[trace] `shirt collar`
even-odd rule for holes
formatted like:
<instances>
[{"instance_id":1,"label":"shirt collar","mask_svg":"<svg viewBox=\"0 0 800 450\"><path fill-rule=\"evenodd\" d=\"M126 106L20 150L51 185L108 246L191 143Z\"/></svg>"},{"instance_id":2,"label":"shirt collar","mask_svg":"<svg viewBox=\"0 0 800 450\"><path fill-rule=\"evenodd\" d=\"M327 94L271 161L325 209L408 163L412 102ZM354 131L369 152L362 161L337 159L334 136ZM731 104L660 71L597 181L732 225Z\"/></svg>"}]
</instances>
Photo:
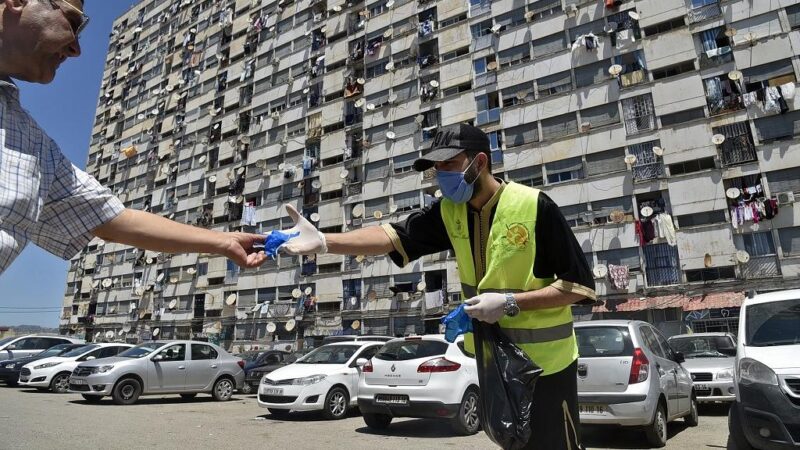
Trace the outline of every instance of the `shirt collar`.
<instances>
[{"instance_id":1,"label":"shirt collar","mask_svg":"<svg viewBox=\"0 0 800 450\"><path fill-rule=\"evenodd\" d=\"M5 91L9 93L13 98L18 99L19 91L18 87L10 77L6 77L0 76L0 89Z\"/></svg>"},{"instance_id":2,"label":"shirt collar","mask_svg":"<svg viewBox=\"0 0 800 450\"><path fill-rule=\"evenodd\" d=\"M499 201L501 195L503 191L507 184L502 178L494 177L496 181L500 184L499 188L481 209L480 211L474 208L468 204L468 207L474 211L479 212L494 209Z\"/></svg>"}]
</instances>

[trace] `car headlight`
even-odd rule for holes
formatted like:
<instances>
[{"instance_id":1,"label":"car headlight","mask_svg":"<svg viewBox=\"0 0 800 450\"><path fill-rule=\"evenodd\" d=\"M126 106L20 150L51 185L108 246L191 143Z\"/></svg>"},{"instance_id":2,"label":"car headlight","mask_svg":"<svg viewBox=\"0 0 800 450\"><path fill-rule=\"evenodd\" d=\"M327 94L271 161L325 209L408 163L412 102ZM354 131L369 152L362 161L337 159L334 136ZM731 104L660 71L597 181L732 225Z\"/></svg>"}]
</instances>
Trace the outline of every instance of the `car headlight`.
<instances>
[{"instance_id":1,"label":"car headlight","mask_svg":"<svg viewBox=\"0 0 800 450\"><path fill-rule=\"evenodd\" d=\"M759 361L749 358L743 358L739 363L737 375L739 380L742 384L747 384L756 383L772 385L778 385L778 378L774 371Z\"/></svg>"},{"instance_id":2,"label":"car headlight","mask_svg":"<svg viewBox=\"0 0 800 450\"><path fill-rule=\"evenodd\" d=\"M270 385L274 383L270 380L269 380L266 376L262 378L261 382L266 385Z\"/></svg>"},{"instance_id":3,"label":"car headlight","mask_svg":"<svg viewBox=\"0 0 800 450\"><path fill-rule=\"evenodd\" d=\"M105 373L113 369L115 365L103 365L105 366L94 367L92 368L90 373L92 374Z\"/></svg>"},{"instance_id":4,"label":"car headlight","mask_svg":"<svg viewBox=\"0 0 800 450\"><path fill-rule=\"evenodd\" d=\"M315 375L306 377L294 379L291 384L298 385L310 385L318 383L325 379L327 375Z\"/></svg>"},{"instance_id":5,"label":"car headlight","mask_svg":"<svg viewBox=\"0 0 800 450\"><path fill-rule=\"evenodd\" d=\"M717 373L716 378L719 380L723 380L732 379L734 375L734 371L733 368L729 368L731 369L725 369L718 372Z\"/></svg>"},{"instance_id":6,"label":"car headlight","mask_svg":"<svg viewBox=\"0 0 800 450\"><path fill-rule=\"evenodd\" d=\"M16 363L5 364L4 367L6 369L14 369L16 367Z\"/></svg>"},{"instance_id":7,"label":"car headlight","mask_svg":"<svg viewBox=\"0 0 800 450\"><path fill-rule=\"evenodd\" d=\"M54 367L61 364L60 362L49 362L51 363L47 363L39 365L34 367L34 369L39 370L37 369L42 369Z\"/></svg>"}]
</instances>

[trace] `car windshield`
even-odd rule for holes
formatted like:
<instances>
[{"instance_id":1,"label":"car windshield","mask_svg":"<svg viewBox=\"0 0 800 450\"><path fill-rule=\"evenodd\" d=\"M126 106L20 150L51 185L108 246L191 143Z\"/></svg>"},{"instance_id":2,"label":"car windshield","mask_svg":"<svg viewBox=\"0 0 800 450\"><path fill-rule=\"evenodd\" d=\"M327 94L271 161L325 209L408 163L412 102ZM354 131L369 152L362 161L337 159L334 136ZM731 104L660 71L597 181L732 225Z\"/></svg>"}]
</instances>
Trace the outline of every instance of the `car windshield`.
<instances>
[{"instance_id":1,"label":"car windshield","mask_svg":"<svg viewBox=\"0 0 800 450\"><path fill-rule=\"evenodd\" d=\"M67 358L80 356L95 349L100 347L97 345L86 345L74 349L67 352L60 356Z\"/></svg>"},{"instance_id":2,"label":"car windshield","mask_svg":"<svg viewBox=\"0 0 800 450\"><path fill-rule=\"evenodd\" d=\"M752 346L775 346L800 344L800 298L791 300L771 302L751 305L746 308L746 344Z\"/></svg>"},{"instance_id":3,"label":"car windshield","mask_svg":"<svg viewBox=\"0 0 800 450\"><path fill-rule=\"evenodd\" d=\"M374 357L381 360L401 361L442 355L446 353L448 348L448 344L440 341L424 340L406 340L402 341L396 341L385 344Z\"/></svg>"},{"instance_id":4,"label":"car windshield","mask_svg":"<svg viewBox=\"0 0 800 450\"><path fill-rule=\"evenodd\" d=\"M298 360L297 360L296 364L346 364L347 362L355 353L360 347L353 345L337 345L333 344L323 346L314 350Z\"/></svg>"},{"instance_id":5,"label":"car windshield","mask_svg":"<svg viewBox=\"0 0 800 450\"><path fill-rule=\"evenodd\" d=\"M63 351L74 346L71 344L60 344L46 350L40 354L36 355L39 358L43 358L62 355L63 352L64 354L69 353Z\"/></svg>"},{"instance_id":6,"label":"car windshield","mask_svg":"<svg viewBox=\"0 0 800 450\"><path fill-rule=\"evenodd\" d=\"M145 343L129 349L117 355L118 357L134 358L136 359L144 357L150 354L155 350L161 347L164 344L160 342L151 342L149 343Z\"/></svg>"},{"instance_id":7,"label":"car windshield","mask_svg":"<svg viewBox=\"0 0 800 450\"><path fill-rule=\"evenodd\" d=\"M235 356L240 358L247 362L251 362L256 360L263 352L247 352L239 354L235 355Z\"/></svg>"},{"instance_id":8,"label":"car windshield","mask_svg":"<svg viewBox=\"0 0 800 450\"><path fill-rule=\"evenodd\" d=\"M673 350L684 354L685 358L700 358L729 357L731 356L719 350L735 348L734 344L730 338L726 336L682 336L680 337L673 337L669 339L669 344Z\"/></svg>"},{"instance_id":9,"label":"car windshield","mask_svg":"<svg viewBox=\"0 0 800 450\"><path fill-rule=\"evenodd\" d=\"M8 337L6 338L0 339L0 347L18 338L14 337Z\"/></svg>"}]
</instances>

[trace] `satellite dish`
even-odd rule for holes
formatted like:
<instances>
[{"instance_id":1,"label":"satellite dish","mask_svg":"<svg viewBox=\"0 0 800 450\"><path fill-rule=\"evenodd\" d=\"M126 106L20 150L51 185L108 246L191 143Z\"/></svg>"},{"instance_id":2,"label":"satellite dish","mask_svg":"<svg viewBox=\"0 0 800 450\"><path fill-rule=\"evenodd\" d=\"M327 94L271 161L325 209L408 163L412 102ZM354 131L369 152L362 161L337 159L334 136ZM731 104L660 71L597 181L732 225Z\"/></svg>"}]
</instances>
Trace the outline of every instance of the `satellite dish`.
<instances>
[{"instance_id":1,"label":"satellite dish","mask_svg":"<svg viewBox=\"0 0 800 450\"><path fill-rule=\"evenodd\" d=\"M620 210L613 210L609 215L609 219L612 223L617 224L623 223L625 219L625 215L624 211Z\"/></svg>"},{"instance_id":2,"label":"satellite dish","mask_svg":"<svg viewBox=\"0 0 800 450\"><path fill-rule=\"evenodd\" d=\"M491 71L493 71L497 69L498 65L496 61L492 61L487 64L487 69Z\"/></svg>"},{"instance_id":3,"label":"satellite dish","mask_svg":"<svg viewBox=\"0 0 800 450\"><path fill-rule=\"evenodd\" d=\"M735 28L731 27L731 28L726 29L724 33L727 37L733 37L737 34L738 30Z\"/></svg>"},{"instance_id":4,"label":"satellite dish","mask_svg":"<svg viewBox=\"0 0 800 450\"><path fill-rule=\"evenodd\" d=\"M206 155L203 155L198 158L198 162L201 164L203 164L205 163L207 158Z\"/></svg>"},{"instance_id":5,"label":"satellite dish","mask_svg":"<svg viewBox=\"0 0 800 450\"><path fill-rule=\"evenodd\" d=\"M420 281L417 285L417 291L419 292L423 292L427 288L427 284L423 281Z\"/></svg>"},{"instance_id":6,"label":"satellite dish","mask_svg":"<svg viewBox=\"0 0 800 450\"><path fill-rule=\"evenodd\" d=\"M245 173L245 168L243 167L241 167L237 169L236 173L239 175L241 175Z\"/></svg>"},{"instance_id":7,"label":"satellite dish","mask_svg":"<svg viewBox=\"0 0 800 450\"><path fill-rule=\"evenodd\" d=\"M364 85L366 81L364 78L359 77L356 81L359 85Z\"/></svg>"},{"instance_id":8,"label":"satellite dish","mask_svg":"<svg viewBox=\"0 0 800 450\"><path fill-rule=\"evenodd\" d=\"M338 12L342 11L342 7L339 5L337 5L332 8L334 12Z\"/></svg>"},{"instance_id":9,"label":"satellite dish","mask_svg":"<svg viewBox=\"0 0 800 450\"><path fill-rule=\"evenodd\" d=\"M315 222L319 222L320 218L319 214L317 213L312 213L310 216L311 221L317 223Z\"/></svg>"},{"instance_id":10,"label":"satellite dish","mask_svg":"<svg viewBox=\"0 0 800 450\"><path fill-rule=\"evenodd\" d=\"M652 150L653 150L653 153L657 156L663 156L664 151L662 147L656 146L654 146Z\"/></svg>"},{"instance_id":11,"label":"satellite dish","mask_svg":"<svg viewBox=\"0 0 800 450\"><path fill-rule=\"evenodd\" d=\"M116 308L115 306L111 306L109 309L109 314L114 314L116 312Z\"/></svg>"},{"instance_id":12,"label":"satellite dish","mask_svg":"<svg viewBox=\"0 0 800 450\"><path fill-rule=\"evenodd\" d=\"M156 278L157 283L158 282L162 282L163 281L165 277L165 273L161 272L163 273L158 274Z\"/></svg>"},{"instance_id":13,"label":"satellite dish","mask_svg":"<svg viewBox=\"0 0 800 450\"><path fill-rule=\"evenodd\" d=\"M386 137L391 140L393 140L396 138L396 134L392 131L387 131L386 133Z\"/></svg>"},{"instance_id":14,"label":"satellite dish","mask_svg":"<svg viewBox=\"0 0 800 450\"><path fill-rule=\"evenodd\" d=\"M311 288L310 286L305 288L304 293L306 296L311 295L313 291L312 286Z\"/></svg>"},{"instance_id":15,"label":"satellite dish","mask_svg":"<svg viewBox=\"0 0 800 450\"><path fill-rule=\"evenodd\" d=\"M389 95L388 99L389 103L394 103L397 101L398 97L396 94L393 93Z\"/></svg>"},{"instance_id":16,"label":"satellite dish","mask_svg":"<svg viewBox=\"0 0 800 450\"><path fill-rule=\"evenodd\" d=\"M623 68L622 66L618 64L613 64L608 70L609 74L616 77L617 76L622 72Z\"/></svg>"},{"instance_id":17,"label":"satellite dish","mask_svg":"<svg viewBox=\"0 0 800 450\"><path fill-rule=\"evenodd\" d=\"M99 339L100 335L101 337L101 332L99 331L95 333L94 337L95 339Z\"/></svg>"},{"instance_id":18,"label":"satellite dish","mask_svg":"<svg viewBox=\"0 0 800 450\"><path fill-rule=\"evenodd\" d=\"M366 109L370 111L376 109L376 105L372 103L370 103L366 105Z\"/></svg>"},{"instance_id":19,"label":"satellite dish","mask_svg":"<svg viewBox=\"0 0 800 450\"><path fill-rule=\"evenodd\" d=\"M136 288L134 292L136 296L137 296L141 297L144 293L144 288L140 286Z\"/></svg>"},{"instance_id":20,"label":"satellite dish","mask_svg":"<svg viewBox=\"0 0 800 450\"><path fill-rule=\"evenodd\" d=\"M276 331L277 327L275 323L273 322L269 322L266 327L266 329L269 333L273 333Z\"/></svg>"},{"instance_id":21,"label":"satellite dish","mask_svg":"<svg viewBox=\"0 0 800 450\"><path fill-rule=\"evenodd\" d=\"M421 114L415 116L415 122L419 125L423 123L425 119L425 116Z\"/></svg>"},{"instance_id":22,"label":"satellite dish","mask_svg":"<svg viewBox=\"0 0 800 450\"><path fill-rule=\"evenodd\" d=\"M255 162L255 166L260 169L262 169L262 170L266 168L266 160L262 159L260 159Z\"/></svg>"},{"instance_id":23,"label":"satellite dish","mask_svg":"<svg viewBox=\"0 0 800 450\"><path fill-rule=\"evenodd\" d=\"M364 211L364 206L361 204L357 204L359 205L354 206L352 212L353 217L358 218L359 218L363 215Z\"/></svg>"},{"instance_id":24,"label":"satellite dish","mask_svg":"<svg viewBox=\"0 0 800 450\"><path fill-rule=\"evenodd\" d=\"M171 276L169 280L170 283L175 284L179 281L178 277L176 276Z\"/></svg>"},{"instance_id":25,"label":"satellite dish","mask_svg":"<svg viewBox=\"0 0 800 450\"><path fill-rule=\"evenodd\" d=\"M744 264L750 261L750 254L747 252L743 250L738 250L740 251L737 251L735 256L737 261L742 264Z\"/></svg>"},{"instance_id":26,"label":"satellite dish","mask_svg":"<svg viewBox=\"0 0 800 450\"><path fill-rule=\"evenodd\" d=\"M109 278L107 278L102 281L102 285L104 288L108 288L112 286L112 280Z\"/></svg>"},{"instance_id":27,"label":"satellite dish","mask_svg":"<svg viewBox=\"0 0 800 450\"><path fill-rule=\"evenodd\" d=\"M713 266L713 262L712 257L710 254L706 253L704 256L704 267L709 268Z\"/></svg>"},{"instance_id":28,"label":"satellite dish","mask_svg":"<svg viewBox=\"0 0 800 450\"><path fill-rule=\"evenodd\" d=\"M168 306L168 307L170 310L174 310L176 308L177 304L178 303L176 299L172 299L174 300L171 300Z\"/></svg>"},{"instance_id":29,"label":"satellite dish","mask_svg":"<svg viewBox=\"0 0 800 450\"><path fill-rule=\"evenodd\" d=\"M645 218L652 216L654 211L653 211L652 207L648 206L646 206L642 208L640 212L642 217L646 217Z\"/></svg>"},{"instance_id":30,"label":"satellite dish","mask_svg":"<svg viewBox=\"0 0 800 450\"><path fill-rule=\"evenodd\" d=\"M637 161L637 157L634 155L628 155L624 158L625 162L629 165L632 165L636 163Z\"/></svg>"},{"instance_id":31,"label":"satellite dish","mask_svg":"<svg viewBox=\"0 0 800 450\"><path fill-rule=\"evenodd\" d=\"M99 286L100 282L100 280L94 280L92 283L92 287L95 288L97 288Z\"/></svg>"},{"instance_id":32,"label":"satellite dish","mask_svg":"<svg viewBox=\"0 0 800 450\"><path fill-rule=\"evenodd\" d=\"M603 264L598 264L598 265L594 267L592 271L595 278L597 279L601 279L606 277L608 273L608 267Z\"/></svg>"},{"instance_id":33,"label":"satellite dish","mask_svg":"<svg viewBox=\"0 0 800 450\"><path fill-rule=\"evenodd\" d=\"M314 179L311 184L312 188L316 189L320 189L321 187L321 182L318 180L320 179Z\"/></svg>"},{"instance_id":34,"label":"satellite dish","mask_svg":"<svg viewBox=\"0 0 800 450\"><path fill-rule=\"evenodd\" d=\"M286 168L286 164L284 163L280 163L278 166L278 170L282 170L281 171L285 169Z\"/></svg>"},{"instance_id":35,"label":"satellite dish","mask_svg":"<svg viewBox=\"0 0 800 450\"><path fill-rule=\"evenodd\" d=\"M391 8L395 4L395 0L389 0L388 2L387 0L386 6L387 8Z\"/></svg>"},{"instance_id":36,"label":"satellite dish","mask_svg":"<svg viewBox=\"0 0 800 450\"><path fill-rule=\"evenodd\" d=\"M357 255L355 259L357 263L358 262L360 264L364 261L365 257L364 255Z\"/></svg>"},{"instance_id":37,"label":"satellite dish","mask_svg":"<svg viewBox=\"0 0 800 450\"><path fill-rule=\"evenodd\" d=\"M738 188L734 187L727 189L726 194L727 197L731 199L735 199L740 197L741 193L741 192Z\"/></svg>"},{"instance_id":38,"label":"satellite dish","mask_svg":"<svg viewBox=\"0 0 800 450\"><path fill-rule=\"evenodd\" d=\"M105 334L106 339L113 339L115 335L115 332L111 330L108 330Z\"/></svg>"},{"instance_id":39,"label":"satellite dish","mask_svg":"<svg viewBox=\"0 0 800 450\"><path fill-rule=\"evenodd\" d=\"M285 327L286 331L291 331L295 328L296 324L295 320L294 319L290 319L290 320L286 322Z\"/></svg>"},{"instance_id":40,"label":"satellite dish","mask_svg":"<svg viewBox=\"0 0 800 450\"><path fill-rule=\"evenodd\" d=\"M389 38L392 36L393 32L391 28L388 28L383 34L384 38ZM387 5L388 7L388 2Z\"/></svg>"},{"instance_id":41,"label":"satellite dish","mask_svg":"<svg viewBox=\"0 0 800 450\"><path fill-rule=\"evenodd\" d=\"M122 336L124 333L125 332L121 329L120 329L117 334L118 336Z\"/></svg>"},{"instance_id":42,"label":"satellite dish","mask_svg":"<svg viewBox=\"0 0 800 450\"><path fill-rule=\"evenodd\" d=\"M442 190L436 190L434 194L434 197L437 198L441 198L443 195L441 191Z\"/></svg>"},{"instance_id":43,"label":"satellite dish","mask_svg":"<svg viewBox=\"0 0 800 450\"><path fill-rule=\"evenodd\" d=\"M160 328L157 327L152 330L152 335L153 337L157 337L160 333Z\"/></svg>"},{"instance_id":44,"label":"satellite dish","mask_svg":"<svg viewBox=\"0 0 800 450\"><path fill-rule=\"evenodd\" d=\"M346 179L349 175L349 171L345 169L339 172L341 173L339 175L340 179Z\"/></svg>"},{"instance_id":45,"label":"satellite dish","mask_svg":"<svg viewBox=\"0 0 800 450\"><path fill-rule=\"evenodd\" d=\"M438 88L439 86L439 82L436 80L431 80L429 83L430 86L434 88Z\"/></svg>"},{"instance_id":46,"label":"satellite dish","mask_svg":"<svg viewBox=\"0 0 800 450\"><path fill-rule=\"evenodd\" d=\"M208 181L213 184L214 183L216 183L217 179L216 175L213 175L208 178Z\"/></svg>"},{"instance_id":47,"label":"satellite dish","mask_svg":"<svg viewBox=\"0 0 800 450\"><path fill-rule=\"evenodd\" d=\"M137 119L140 120L140 121L145 119L146 118L145 114L141 113L140 113L137 115Z\"/></svg>"},{"instance_id":48,"label":"satellite dish","mask_svg":"<svg viewBox=\"0 0 800 450\"><path fill-rule=\"evenodd\" d=\"M190 275L194 275L196 272L197 271L195 267L189 267L186 272Z\"/></svg>"},{"instance_id":49,"label":"satellite dish","mask_svg":"<svg viewBox=\"0 0 800 450\"><path fill-rule=\"evenodd\" d=\"M146 258L145 262L148 264L153 264L154 260L152 257L147 257L149 258Z\"/></svg>"},{"instance_id":50,"label":"satellite dish","mask_svg":"<svg viewBox=\"0 0 800 450\"><path fill-rule=\"evenodd\" d=\"M225 302L228 306L232 306L235 304L236 304L237 299L237 295L235 293L231 293L226 299Z\"/></svg>"},{"instance_id":51,"label":"satellite dish","mask_svg":"<svg viewBox=\"0 0 800 450\"><path fill-rule=\"evenodd\" d=\"M386 62L385 69L388 71L393 71L395 67L393 62L391 61L387 63Z\"/></svg>"},{"instance_id":52,"label":"satellite dish","mask_svg":"<svg viewBox=\"0 0 800 450\"><path fill-rule=\"evenodd\" d=\"M359 329L361 324L359 320L354 320L351 324L351 329L356 330L358 330Z\"/></svg>"},{"instance_id":53,"label":"satellite dish","mask_svg":"<svg viewBox=\"0 0 800 450\"><path fill-rule=\"evenodd\" d=\"M373 214L373 217L378 220L382 219L383 215L383 213L379 210L375 210Z\"/></svg>"},{"instance_id":54,"label":"satellite dish","mask_svg":"<svg viewBox=\"0 0 800 450\"><path fill-rule=\"evenodd\" d=\"M629 17L634 20L638 21L640 18L640 14L637 12L633 10L628 12Z\"/></svg>"},{"instance_id":55,"label":"satellite dish","mask_svg":"<svg viewBox=\"0 0 800 450\"><path fill-rule=\"evenodd\" d=\"M519 100L523 100L528 96L528 92L523 90L516 93L516 98Z\"/></svg>"},{"instance_id":56,"label":"satellite dish","mask_svg":"<svg viewBox=\"0 0 800 450\"><path fill-rule=\"evenodd\" d=\"M302 293L302 292L299 288L295 288L291 293L291 294L294 299L298 299L301 297Z\"/></svg>"},{"instance_id":57,"label":"satellite dish","mask_svg":"<svg viewBox=\"0 0 800 450\"><path fill-rule=\"evenodd\" d=\"M737 70L735 70L728 73L728 78L733 81L737 81L741 79L742 79L743 75L741 71Z\"/></svg>"},{"instance_id":58,"label":"satellite dish","mask_svg":"<svg viewBox=\"0 0 800 450\"><path fill-rule=\"evenodd\" d=\"M719 134L715 134L712 138L712 142L716 145L720 145L724 143L726 139L725 135Z\"/></svg>"},{"instance_id":59,"label":"satellite dish","mask_svg":"<svg viewBox=\"0 0 800 450\"><path fill-rule=\"evenodd\" d=\"M130 324L125 324L122 329L123 332L128 333L130 332L132 328L131 328Z\"/></svg>"}]
</instances>

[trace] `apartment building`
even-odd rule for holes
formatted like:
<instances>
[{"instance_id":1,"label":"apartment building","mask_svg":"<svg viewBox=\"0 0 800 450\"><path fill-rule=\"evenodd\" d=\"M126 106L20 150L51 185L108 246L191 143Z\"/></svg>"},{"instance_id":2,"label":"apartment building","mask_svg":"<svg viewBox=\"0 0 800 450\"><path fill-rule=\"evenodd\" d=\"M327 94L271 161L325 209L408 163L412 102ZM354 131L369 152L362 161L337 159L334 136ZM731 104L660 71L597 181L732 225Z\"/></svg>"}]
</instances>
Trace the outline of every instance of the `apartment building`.
<instances>
[{"instance_id":1,"label":"apartment building","mask_svg":"<svg viewBox=\"0 0 800 450\"><path fill-rule=\"evenodd\" d=\"M686 303L717 295L713 309L737 307L734 293L748 288L773 289L795 284L800 270L800 208L793 201L800 192L800 116L794 94L800 63L800 2L732 0L539 0L526 3L512 0L306 0L142 1L114 23L86 169L131 206L204 228L265 232L293 225L281 206L289 202L327 233L405 220L411 212L439 196L433 173L417 174L410 167L440 126L467 121L483 128L491 136L493 168L498 177L541 188L560 205L594 271L604 314L635 298L644 308L683 317ZM461 300L455 261L448 253L431 255L399 269L385 257L278 257L256 270L240 270L224 258L207 255L163 255L96 240L71 261L60 326L95 339L205 338L234 348L295 343L333 334L406 334L436 332L440 315ZM672 298L659 306L639 298Z\"/></svg>"}]
</instances>

